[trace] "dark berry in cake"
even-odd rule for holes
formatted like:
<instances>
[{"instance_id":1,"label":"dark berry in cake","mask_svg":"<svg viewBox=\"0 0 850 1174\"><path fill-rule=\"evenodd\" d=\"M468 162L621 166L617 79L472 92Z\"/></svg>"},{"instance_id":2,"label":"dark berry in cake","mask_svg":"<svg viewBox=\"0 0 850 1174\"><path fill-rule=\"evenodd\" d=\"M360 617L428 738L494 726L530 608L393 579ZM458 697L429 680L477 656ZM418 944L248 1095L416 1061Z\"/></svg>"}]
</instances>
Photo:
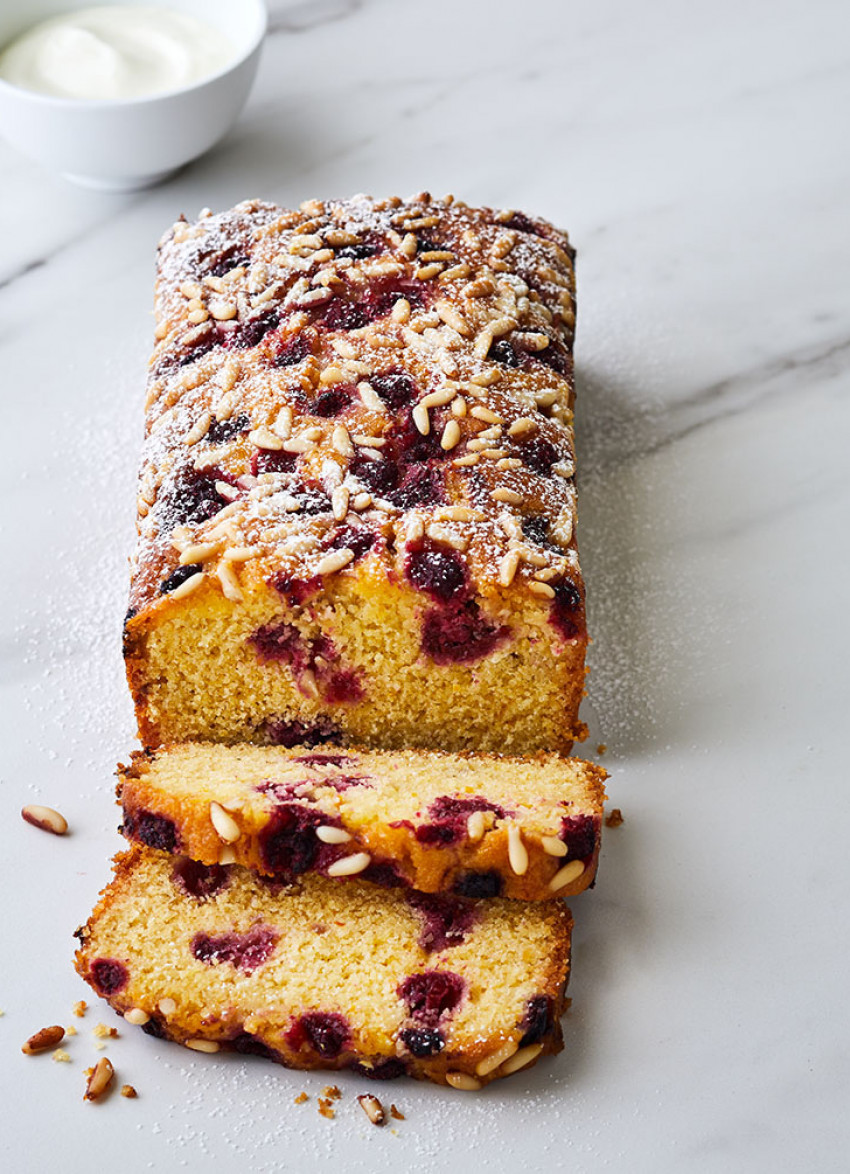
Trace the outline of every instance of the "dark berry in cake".
<instances>
[{"instance_id":1,"label":"dark berry in cake","mask_svg":"<svg viewBox=\"0 0 850 1174\"><path fill-rule=\"evenodd\" d=\"M282 339L276 348L272 360L272 364L277 367L286 367L296 365L309 356L313 352L317 337L315 331L311 328Z\"/></svg>"},{"instance_id":2,"label":"dark berry in cake","mask_svg":"<svg viewBox=\"0 0 850 1174\"><path fill-rule=\"evenodd\" d=\"M386 495L393 505L401 509L412 509L438 503L445 499L445 483L443 474L439 468L432 465L419 465L406 468L401 483Z\"/></svg>"},{"instance_id":3,"label":"dark berry in cake","mask_svg":"<svg viewBox=\"0 0 850 1174\"><path fill-rule=\"evenodd\" d=\"M301 721L281 718L268 718L263 725L263 733L268 743L288 748L301 745L310 746L332 743L339 743L341 739L341 730L332 720L324 716L319 716L315 721L306 723Z\"/></svg>"},{"instance_id":4,"label":"dark berry in cake","mask_svg":"<svg viewBox=\"0 0 850 1174\"><path fill-rule=\"evenodd\" d=\"M364 556L374 545L377 535L365 526L339 526L332 531L322 544L325 549L350 549L354 554L355 562Z\"/></svg>"},{"instance_id":5,"label":"dark berry in cake","mask_svg":"<svg viewBox=\"0 0 850 1174\"><path fill-rule=\"evenodd\" d=\"M565 376L570 372L571 361L568 353L561 345L551 339L549 345L542 350L533 352L534 358L559 374Z\"/></svg>"},{"instance_id":6,"label":"dark berry in cake","mask_svg":"<svg viewBox=\"0 0 850 1174\"><path fill-rule=\"evenodd\" d=\"M336 256L342 258L348 258L356 260L365 259L374 256L380 251L380 247L376 244L363 242L342 246L336 250Z\"/></svg>"},{"instance_id":7,"label":"dark berry in cake","mask_svg":"<svg viewBox=\"0 0 850 1174\"><path fill-rule=\"evenodd\" d=\"M359 303L342 297L335 297L324 309L321 321L321 325L328 330L352 330L361 328L369 323L370 318L367 308Z\"/></svg>"},{"instance_id":8,"label":"dark berry in cake","mask_svg":"<svg viewBox=\"0 0 850 1174\"><path fill-rule=\"evenodd\" d=\"M169 593L174 590L191 577L203 570L201 564L187 564L185 565L176 567L163 581L160 586L160 595Z\"/></svg>"},{"instance_id":9,"label":"dark berry in cake","mask_svg":"<svg viewBox=\"0 0 850 1174\"><path fill-rule=\"evenodd\" d=\"M438 544L429 539L422 539L408 545L405 566L406 577L415 588L426 593L436 600L443 602L465 596L468 591L468 576L465 562L453 548Z\"/></svg>"},{"instance_id":10,"label":"dark berry in cake","mask_svg":"<svg viewBox=\"0 0 850 1174\"><path fill-rule=\"evenodd\" d=\"M549 519L544 515L529 515L522 518L522 527L523 535L528 541L557 553L562 553L561 549L556 543L549 539Z\"/></svg>"},{"instance_id":11,"label":"dark berry in cake","mask_svg":"<svg viewBox=\"0 0 850 1174\"><path fill-rule=\"evenodd\" d=\"M418 398L416 384L410 375L405 372L393 370L370 376L369 381L370 385L385 403L395 412L400 412L403 408L413 405Z\"/></svg>"},{"instance_id":12,"label":"dark berry in cake","mask_svg":"<svg viewBox=\"0 0 850 1174\"><path fill-rule=\"evenodd\" d=\"M514 212L509 220L501 222L505 228L511 229L536 235L546 235L534 223L528 216L521 212Z\"/></svg>"},{"instance_id":13,"label":"dark berry in cake","mask_svg":"<svg viewBox=\"0 0 850 1174\"><path fill-rule=\"evenodd\" d=\"M459 975L449 971L437 970L427 970L407 977L397 988L397 994L405 1002L409 1015L424 1024L433 1026L450 1013L459 1005L466 991L466 981Z\"/></svg>"},{"instance_id":14,"label":"dark berry in cake","mask_svg":"<svg viewBox=\"0 0 850 1174\"><path fill-rule=\"evenodd\" d=\"M243 1032L230 1041L230 1045L237 1053L261 1056L267 1059L277 1059L277 1054L269 1046L249 1033Z\"/></svg>"},{"instance_id":15,"label":"dark berry in cake","mask_svg":"<svg viewBox=\"0 0 850 1174\"><path fill-rule=\"evenodd\" d=\"M505 812L503 808L477 796L459 798L447 796L440 796L430 804L428 810L429 821L414 828L417 841L427 844L449 844L458 842L467 836L468 816L476 811L492 811L499 818L505 818Z\"/></svg>"},{"instance_id":16,"label":"dark berry in cake","mask_svg":"<svg viewBox=\"0 0 850 1174\"><path fill-rule=\"evenodd\" d=\"M568 850L566 859L571 860L577 859L585 860L591 857L595 849L596 843L596 824L592 816L582 814L573 816L567 816L562 819L560 837L566 845Z\"/></svg>"},{"instance_id":17,"label":"dark berry in cake","mask_svg":"<svg viewBox=\"0 0 850 1174\"><path fill-rule=\"evenodd\" d=\"M421 647L436 665L446 665L463 663L468 664L484 658L505 642L510 637L510 627L493 625L484 617L475 601L460 601L431 609L425 614L422 624Z\"/></svg>"},{"instance_id":18,"label":"dark berry in cake","mask_svg":"<svg viewBox=\"0 0 850 1174\"><path fill-rule=\"evenodd\" d=\"M230 932L219 935L212 935L197 932L191 941L191 950L195 958L209 965L227 963L246 973L250 973L266 962L273 952L280 936L273 927L266 925L254 925L245 933Z\"/></svg>"},{"instance_id":19,"label":"dark berry in cake","mask_svg":"<svg viewBox=\"0 0 850 1174\"><path fill-rule=\"evenodd\" d=\"M252 457L250 467L251 475L258 476L264 473L287 473L295 470L297 462L297 454L287 452L280 450L258 449Z\"/></svg>"},{"instance_id":20,"label":"dark berry in cake","mask_svg":"<svg viewBox=\"0 0 850 1174\"><path fill-rule=\"evenodd\" d=\"M425 894L416 892L408 896L408 902L421 918L423 927L418 940L421 947L428 952L439 952L461 943L478 919L475 906L458 898L437 894Z\"/></svg>"},{"instance_id":21,"label":"dark berry in cake","mask_svg":"<svg viewBox=\"0 0 850 1174\"><path fill-rule=\"evenodd\" d=\"M251 319L239 326L226 336L225 345L235 349L246 349L258 345L266 335L277 328L280 322L280 316L277 310L271 310Z\"/></svg>"},{"instance_id":22,"label":"dark berry in cake","mask_svg":"<svg viewBox=\"0 0 850 1174\"><path fill-rule=\"evenodd\" d=\"M505 366L512 368L518 368L521 364L521 358L513 346L506 339L499 339L492 344L488 352L487 359L498 362Z\"/></svg>"},{"instance_id":23,"label":"dark berry in cake","mask_svg":"<svg viewBox=\"0 0 850 1174\"><path fill-rule=\"evenodd\" d=\"M560 633L567 640L573 639L579 634L581 622L581 596L576 586L567 579L553 586L555 596L550 606L549 621Z\"/></svg>"},{"instance_id":24,"label":"dark berry in cake","mask_svg":"<svg viewBox=\"0 0 850 1174\"><path fill-rule=\"evenodd\" d=\"M409 1052L416 1058L425 1058L439 1053L445 1047L445 1039L442 1032L435 1028L405 1028L400 1033L400 1039Z\"/></svg>"},{"instance_id":25,"label":"dark berry in cake","mask_svg":"<svg viewBox=\"0 0 850 1174\"><path fill-rule=\"evenodd\" d=\"M553 1007L551 999L541 994L529 1000L526 1006L526 1010L520 1025L524 1033L518 1046L523 1047L540 1042L553 1026Z\"/></svg>"},{"instance_id":26,"label":"dark berry in cake","mask_svg":"<svg viewBox=\"0 0 850 1174\"><path fill-rule=\"evenodd\" d=\"M321 418L332 418L337 416L350 405L355 389L347 385L337 385L319 394L310 407L313 414Z\"/></svg>"},{"instance_id":27,"label":"dark berry in cake","mask_svg":"<svg viewBox=\"0 0 850 1174\"><path fill-rule=\"evenodd\" d=\"M282 623L265 625L253 633L248 639L256 651L258 660L262 663L280 662L295 666L300 669L306 667L307 656L305 640L297 628L290 624Z\"/></svg>"},{"instance_id":28,"label":"dark berry in cake","mask_svg":"<svg viewBox=\"0 0 850 1174\"><path fill-rule=\"evenodd\" d=\"M227 869L220 865L206 865L185 857L181 857L176 860L172 870L172 881L181 891L197 900L207 900L225 887L229 878Z\"/></svg>"},{"instance_id":29,"label":"dark berry in cake","mask_svg":"<svg viewBox=\"0 0 850 1174\"><path fill-rule=\"evenodd\" d=\"M519 455L525 465L542 476L548 476L551 472L552 466L558 459L558 451L552 443L539 436L535 436L520 446Z\"/></svg>"},{"instance_id":30,"label":"dark berry in cake","mask_svg":"<svg viewBox=\"0 0 850 1174\"><path fill-rule=\"evenodd\" d=\"M160 1039L166 1038L165 1028L158 1018L152 1016L146 1023L142 1025L142 1031L153 1038Z\"/></svg>"},{"instance_id":31,"label":"dark berry in cake","mask_svg":"<svg viewBox=\"0 0 850 1174\"><path fill-rule=\"evenodd\" d=\"M369 866L359 875L363 879L384 888L407 887L409 883L393 863L388 861L378 862L373 859Z\"/></svg>"},{"instance_id":32,"label":"dark berry in cake","mask_svg":"<svg viewBox=\"0 0 850 1174\"><path fill-rule=\"evenodd\" d=\"M490 871L475 872L469 871L459 875L454 883L453 892L460 896L479 899L499 896L502 891L502 878L498 872Z\"/></svg>"},{"instance_id":33,"label":"dark berry in cake","mask_svg":"<svg viewBox=\"0 0 850 1174\"><path fill-rule=\"evenodd\" d=\"M179 524L198 524L209 519L219 512L229 502L216 490L216 482L226 480L221 471L216 469L199 472L191 467L184 467L161 495L158 504L171 528Z\"/></svg>"},{"instance_id":34,"label":"dark berry in cake","mask_svg":"<svg viewBox=\"0 0 850 1174\"><path fill-rule=\"evenodd\" d=\"M230 440L250 429L250 420L247 415L239 414L224 420L213 419L205 436L205 442L215 446Z\"/></svg>"},{"instance_id":35,"label":"dark berry in cake","mask_svg":"<svg viewBox=\"0 0 850 1174\"><path fill-rule=\"evenodd\" d=\"M98 958L92 963L90 972L93 984L101 995L108 997L120 992L128 982L129 974L126 966L116 959Z\"/></svg>"},{"instance_id":36,"label":"dark berry in cake","mask_svg":"<svg viewBox=\"0 0 850 1174\"><path fill-rule=\"evenodd\" d=\"M144 810L139 810L132 812L125 812L121 831L129 839L136 840L150 847L173 853L177 846L177 830L174 821L166 817Z\"/></svg>"},{"instance_id":37,"label":"dark berry in cake","mask_svg":"<svg viewBox=\"0 0 850 1174\"><path fill-rule=\"evenodd\" d=\"M260 848L264 864L269 872L282 876L299 875L317 865L320 849L328 847L316 838L316 828L324 824L339 824L337 820L297 802L278 805L262 834Z\"/></svg>"},{"instance_id":38,"label":"dark berry in cake","mask_svg":"<svg viewBox=\"0 0 850 1174\"><path fill-rule=\"evenodd\" d=\"M350 1040L350 1027L345 1017L339 1013L327 1012L311 1012L300 1016L286 1035L286 1042L294 1049L299 1050L305 1042L309 1043L315 1051L325 1058L336 1058Z\"/></svg>"},{"instance_id":39,"label":"dark berry in cake","mask_svg":"<svg viewBox=\"0 0 850 1174\"><path fill-rule=\"evenodd\" d=\"M241 266L246 268L250 263L250 256L244 246L235 243L218 254L208 271L211 276L222 277L233 269Z\"/></svg>"},{"instance_id":40,"label":"dark berry in cake","mask_svg":"<svg viewBox=\"0 0 850 1174\"><path fill-rule=\"evenodd\" d=\"M313 576L307 579L296 578L285 572L278 572L271 580L271 584L278 593L289 603L293 606L301 606L316 595L322 587L322 576Z\"/></svg>"}]
</instances>

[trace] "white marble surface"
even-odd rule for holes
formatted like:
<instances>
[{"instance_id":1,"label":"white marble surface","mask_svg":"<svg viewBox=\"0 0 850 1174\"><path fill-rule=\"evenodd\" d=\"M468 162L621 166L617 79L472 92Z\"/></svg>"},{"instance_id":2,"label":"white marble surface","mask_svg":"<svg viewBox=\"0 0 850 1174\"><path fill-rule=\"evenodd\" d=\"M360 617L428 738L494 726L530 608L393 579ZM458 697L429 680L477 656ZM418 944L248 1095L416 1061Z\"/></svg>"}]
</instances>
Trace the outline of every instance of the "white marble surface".
<instances>
[{"instance_id":1,"label":"white marble surface","mask_svg":"<svg viewBox=\"0 0 850 1174\"><path fill-rule=\"evenodd\" d=\"M319 0L273 4L272 30L254 96L236 129L220 147L161 188L131 197L99 197L45 174L0 145L0 370L2 374L0 775L3 961L0 971L0 1149L8 1171L391 1170L832 1171L847 1170L848 1006L847 706L850 305L849 12L843 2L534 0L505 12L485 0ZM133 743L119 649L156 237L179 214L256 195L290 204L312 195L408 192L424 188L541 213L569 228L579 250L580 535L595 639L587 713L627 823L607 836L598 887L574 902L577 928L565 1053L477 1096L396 1083L390 1095L409 1115L396 1132L374 1130L353 1101L363 1082L343 1076L344 1105L333 1123L291 1100L303 1088L314 1094L326 1082L240 1058L196 1057L129 1031L110 1049L120 1077L137 1085L139 1100L82 1105L82 1071L95 1057L89 1029L112 1014L92 1009L70 1046L72 1065L21 1057L20 1042L41 1024L70 1021L71 1004L87 993L71 971L72 929L86 916L118 842L110 771ZM36 799L63 809L74 835L55 841L20 823L18 808Z\"/></svg>"}]
</instances>

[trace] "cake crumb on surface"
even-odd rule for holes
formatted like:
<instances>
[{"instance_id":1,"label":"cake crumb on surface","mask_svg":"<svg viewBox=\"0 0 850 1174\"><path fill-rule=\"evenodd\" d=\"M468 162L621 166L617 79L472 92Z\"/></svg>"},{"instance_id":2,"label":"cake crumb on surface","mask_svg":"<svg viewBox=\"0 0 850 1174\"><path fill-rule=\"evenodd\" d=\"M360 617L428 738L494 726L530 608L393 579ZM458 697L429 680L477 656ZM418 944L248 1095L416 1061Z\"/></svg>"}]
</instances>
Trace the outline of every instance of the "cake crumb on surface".
<instances>
[{"instance_id":1,"label":"cake crumb on surface","mask_svg":"<svg viewBox=\"0 0 850 1174\"><path fill-rule=\"evenodd\" d=\"M332 1105L331 1099L320 1097L318 1101L318 1111L320 1115L329 1119L335 1119L335 1111Z\"/></svg>"},{"instance_id":2,"label":"cake crumb on surface","mask_svg":"<svg viewBox=\"0 0 850 1174\"><path fill-rule=\"evenodd\" d=\"M80 1000L74 1004L73 1013L77 1017L82 1017L85 1015L87 1008L87 1004L85 1000Z\"/></svg>"},{"instance_id":3,"label":"cake crumb on surface","mask_svg":"<svg viewBox=\"0 0 850 1174\"><path fill-rule=\"evenodd\" d=\"M342 1095L338 1086L334 1085L329 1085L324 1088L322 1093L323 1097L333 1100L339 1099Z\"/></svg>"},{"instance_id":4,"label":"cake crumb on surface","mask_svg":"<svg viewBox=\"0 0 850 1174\"><path fill-rule=\"evenodd\" d=\"M131 1099L137 1098L138 1095L136 1089L131 1084L125 1084L121 1086L120 1095L123 1097Z\"/></svg>"},{"instance_id":5,"label":"cake crumb on surface","mask_svg":"<svg viewBox=\"0 0 850 1174\"><path fill-rule=\"evenodd\" d=\"M404 1114L400 1111L394 1103L391 1103L390 1108L390 1114L393 1119L398 1120L405 1120L406 1118Z\"/></svg>"},{"instance_id":6,"label":"cake crumb on surface","mask_svg":"<svg viewBox=\"0 0 850 1174\"><path fill-rule=\"evenodd\" d=\"M617 827L621 825L625 822L623 814L619 808L613 808L608 814L605 819L605 825L608 827Z\"/></svg>"},{"instance_id":7,"label":"cake crumb on surface","mask_svg":"<svg viewBox=\"0 0 850 1174\"><path fill-rule=\"evenodd\" d=\"M599 743L596 748L596 751L599 756L603 756L607 751L607 745L604 743Z\"/></svg>"},{"instance_id":8,"label":"cake crumb on surface","mask_svg":"<svg viewBox=\"0 0 850 1174\"><path fill-rule=\"evenodd\" d=\"M58 1049L52 1053L52 1060L59 1062L71 1062L71 1057L69 1053L63 1049Z\"/></svg>"},{"instance_id":9,"label":"cake crumb on surface","mask_svg":"<svg viewBox=\"0 0 850 1174\"><path fill-rule=\"evenodd\" d=\"M76 1027L70 1024L65 1030L66 1036L74 1036L78 1034Z\"/></svg>"},{"instance_id":10,"label":"cake crumb on surface","mask_svg":"<svg viewBox=\"0 0 850 1174\"><path fill-rule=\"evenodd\" d=\"M302 1091L301 1093L294 1098L294 1104L302 1104L306 1103L310 1099L307 1093Z\"/></svg>"},{"instance_id":11,"label":"cake crumb on surface","mask_svg":"<svg viewBox=\"0 0 850 1174\"><path fill-rule=\"evenodd\" d=\"M99 1039L117 1038L119 1034L117 1029L99 1022L94 1028L93 1031L94 1036Z\"/></svg>"}]
</instances>

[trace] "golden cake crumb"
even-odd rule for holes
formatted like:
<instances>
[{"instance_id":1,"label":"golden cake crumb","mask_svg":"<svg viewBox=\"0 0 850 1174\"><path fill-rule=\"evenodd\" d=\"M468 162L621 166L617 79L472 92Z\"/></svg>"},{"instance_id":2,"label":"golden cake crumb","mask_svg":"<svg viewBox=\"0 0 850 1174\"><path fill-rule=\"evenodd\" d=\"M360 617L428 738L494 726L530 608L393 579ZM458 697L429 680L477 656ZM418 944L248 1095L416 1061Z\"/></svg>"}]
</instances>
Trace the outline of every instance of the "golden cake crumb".
<instances>
[{"instance_id":1,"label":"golden cake crumb","mask_svg":"<svg viewBox=\"0 0 850 1174\"><path fill-rule=\"evenodd\" d=\"M326 1118L331 1119L335 1119L335 1112L332 1106L332 1100L325 1098L319 1098L318 1105L318 1110L319 1114Z\"/></svg>"},{"instance_id":2,"label":"golden cake crumb","mask_svg":"<svg viewBox=\"0 0 850 1174\"><path fill-rule=\"evenodd\" d=\"M625 822L623 814L619 808L613 808L608 814L605 819L606 826L612 828L620 826Z\"/></svg>"},{"instance_id":3,"label":"golden cake crumb","mask_svg":"<svg viewBox=\"0 0 850 1174\"><path fill-rule=\"evenodd\" d=\"M398 1120L405 1120L406 1118L404 1114L400 1111L394 1103L390 1105L390 1114L393 1119Z\"/></svg>"},{"instance_id":4,"label":"golden cake crumb","mask_svg":"<svg viewBox=\"0 0 850 1174\"><path fill-rule=\"evenodd\" d=\"M130 1099L137 1098L138 1095L136 1089L131 1084L123 1084L120 1093L121 1096Z\"/></svg>"},{"instance_id":5,"label":"golden cake crumb","mask_svg":"<svg viewBox=\"0 0 850 1174\"><path fill-rule=\"evenodd\" d=\"M77 1029L73 1025L69 1025L65 1030L66 1036L75 1036L78 1034Z\"/></svg>"},{"instance_id":6,"label":"golden cake crumb","mask_svg":"<svg viewBox=\"0 0 850 1174\"><path fill-rule=\"evenodd\" d=\"M596 748L597 754L603 757L607 750L607 745L604 743L599 743Z\"/></svg>"},{"instance_id":7,"label":"golden cake crumb","mask_svg":"<svg viewBox=\"0 0 850 1174\"><path fill-rule=\"evenodd\" d=\"M118 1038L118 1030L114 1027L106 1025L102 1023L98 1023L93 1030L93 1034L97 1039Z\"/></svg>"},{"instance_id":8,"label":"golden cake crumb","mask_svg":"<svg viewBox=\"0 0 850 1174\"><path fill-rule=\"evenodd\" d=\"M80 1000L74 1004L73 1013L77 1017L83 1017L85 1014L88 1006L85 1000Z\"/></svg>"},{"instance_id":9,"label":"golden cake crumb","mask_svg":"<svg viewBox=\"0 0 850 1174\"><path fill-rule=\"evenodd\" d=\"M63 1049L58 1049L52 1053L52 1060L59 1062L71 1062L71 1057L69 1053Z\"/></svg>"},{"instance_id":10,"label":"golden cake crumb","mask_svg":"<svg viewBox=\"0 0 850 1174\"><path fill-rule=\"evenodd\" d=\"M294 1098L294 1103L299 1105L305 1103L310 1099L307 1093L302 1091L299 1095Z\"/></svg>"}]
</instances>

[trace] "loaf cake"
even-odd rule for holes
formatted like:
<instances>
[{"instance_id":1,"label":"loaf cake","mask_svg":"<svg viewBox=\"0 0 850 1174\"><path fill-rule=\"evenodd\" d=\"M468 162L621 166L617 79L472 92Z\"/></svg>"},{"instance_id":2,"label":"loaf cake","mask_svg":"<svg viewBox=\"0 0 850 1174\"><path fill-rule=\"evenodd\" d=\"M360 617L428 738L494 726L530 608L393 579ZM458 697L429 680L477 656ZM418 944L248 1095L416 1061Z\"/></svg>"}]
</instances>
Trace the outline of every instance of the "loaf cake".
<instances>
[{"instance_id":1,"label":"loaf cake","mask_svg":"<svg viewBox=\"0 0 850 1174\"><path fill-rule=\"evenodd\" d=\"M126 665L143 746L193 740L295 744L334 743L528 754L541 749L566 753L582 730L578 717L587 642L583 588L575 539L572 340L575 319L572 251L566 236L544 220L421 195L411 199L312 201L291 212L256 200L175 225L161 240L155 302L156 336L146 402L146 432L138 495L138 537L125 630Z\"/></svg>"},{"instance_id":2,"label":"loaf cake","mask_svg":"<svg viewBox=\"0 0 850 1174\"><path fill-rule=\"evenodd\" d=\"M79 936L76 970L128 1022L202 1052L228 1048L265 1055L293 1068L352 1069L379 1079L405 1074L468 1089L525 1067L562 1046L560 1023L569 964L571 917L563 901L533 903L408 894L359 881L343 885L309 873L290 886L267 883L237 865L208 867L138 844L116 859L115 875Z\"/></svg>"},{"instance_id":3,"label":"loaf cake","mask_svg":"<svg viewBox=\"0 0 850 1174\"><path fill-rule=\"evenodd\" d=\"M118 793L123 809L123 833L131 840L187 856L206 865L232 862L287 881L311 870L342 879L356 876L387 885L476 897L496 896L532 900L571 895L586 888L595 877L606 773L599 766L551 755L523 758L416 751L329 750L186 742L153 752L136 752L129 767L119 769Z\"/></svg>"}]
</instances>

